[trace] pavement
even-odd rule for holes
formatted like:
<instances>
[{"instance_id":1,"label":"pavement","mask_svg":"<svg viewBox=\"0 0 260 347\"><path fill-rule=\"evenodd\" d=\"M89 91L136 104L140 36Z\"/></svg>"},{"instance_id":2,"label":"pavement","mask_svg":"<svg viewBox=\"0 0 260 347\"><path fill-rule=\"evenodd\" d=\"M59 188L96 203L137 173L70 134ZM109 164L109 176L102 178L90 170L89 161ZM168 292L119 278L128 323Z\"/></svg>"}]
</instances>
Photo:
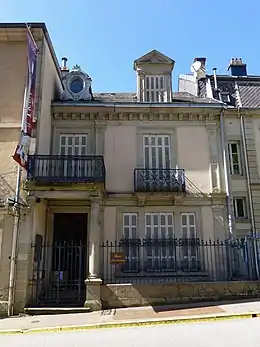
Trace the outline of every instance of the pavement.
<instances>
[{"instance_id":1,"label":"pavement","mask_svg":"<svg viewBox=\"0 0 260 347\"><path fill-rule=\"evenodd\" d=\"M86 313L47 315L27 316L7 318L0 319L0 335L11 334L22 334L46 332L55 332L79 330L85 330L101 328L141 326L164 324L172 324L189 323L232 319L253 318L260 317L260 299L258 300L210 303L197 303L181 305L154 307L149 306L147 307L115 309Z\"/></svg>"},{"instance_id":2,"label":"pavement","mask_svg":"<svg viewBox=\"0 0 260 347\"><path fill-rule=\"evenodd\" d=\"M259 326L260 322L260 318L254 319L245 319L204 322L189 324L161 325L152 325L141 327L135 326L124 328L102 329L95 329L89 330L46 333L15 335L0 335L0 347L48 347L52 346L73 347L99 346L112 347L120 347L124 346L131 347L141 347L145 346L154 347L162 346L167 347L171 347L175 346L182 347L243 347L247 346L254 347L259 347L260 335L260 331Z\"/></svg>"}]
</instances>

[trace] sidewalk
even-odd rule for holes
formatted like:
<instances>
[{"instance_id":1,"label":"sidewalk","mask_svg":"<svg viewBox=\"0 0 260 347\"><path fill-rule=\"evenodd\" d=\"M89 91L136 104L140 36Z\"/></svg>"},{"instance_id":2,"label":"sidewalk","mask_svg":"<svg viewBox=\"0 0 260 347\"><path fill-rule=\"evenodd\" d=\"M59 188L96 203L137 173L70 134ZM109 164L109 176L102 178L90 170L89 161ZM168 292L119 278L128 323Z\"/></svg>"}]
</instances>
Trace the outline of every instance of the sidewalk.
<instances>
[{"instance_id":1,"label":"sidewalk","mask_svg":"<svg viewBox=\"0 0 260 347\"><path fill-rule=\"evenodd\" d=\"M9 333L13 334L17 334L35 332L50 332L91 329L96 328L119 326L127 326L157 324L169 324L189 322L204 321L223 319L228 319L260 317L260 300L248 300L243 302L239 301L232 302L210 303L198 303L174 306L154 307L130 308L106 310L97 312L87 313L47 315L16 317L0 319L0 335Z\"/></svg>"}]
</instances>

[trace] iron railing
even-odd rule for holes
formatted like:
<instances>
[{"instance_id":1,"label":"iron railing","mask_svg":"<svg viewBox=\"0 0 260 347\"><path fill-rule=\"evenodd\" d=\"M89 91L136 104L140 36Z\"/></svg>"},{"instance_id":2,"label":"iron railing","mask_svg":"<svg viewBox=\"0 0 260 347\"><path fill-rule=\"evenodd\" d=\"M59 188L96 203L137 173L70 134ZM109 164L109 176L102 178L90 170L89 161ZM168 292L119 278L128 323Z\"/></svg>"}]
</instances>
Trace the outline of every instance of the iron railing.
<instances>
[{"instance_id":1,"label":"iron railing","mask_svg":"<svg viewBox=\"0 0 260 347\"><path fill-rule=\"evenodd\" d=\"M29 157L28 162L28 179L47 183L54 182L60 183L64 182L85 183L105 183L105 168L103 156L76 156L54 155L34 155Z\"/></svg>"},{"instance_id":2,"label":"iron railing","mask_svg":"<svg viewBox=\"0 0 260 347\"><path fill-rule=\"evenodd\" d=\"M206 241L198 239L122 239L121 241L111 242L104 242L101 246L101 267L103 279L105 283L119 283L132 282L130 283L170 282L189 281L187 282L208 281L226 281L248 279L255 279L255 272L250 271L251 265L245 257L245 251L247 246L244 242L239 240L233 241Z\"/></svg>"},{"instance_id":3,"label":"iron railing","mask_svg":"<svg viewBox=\"0 0 260 347\"><path fill-rule=\"evenodd\" d=\"M135 192L185 192L185 174L183 169L156 169L138 168L134 170L134 188Z\"/></svg>"},{"instance_id":4,"label":"iron railing","mask_svg":"<svg viewBox=\"0 0 260 347\"><path fill-rule=\"evenodd\" d=\"M34 264L33 273L29 283L31 289L29 301L29 305L52 305L57 306L65 304L69 306L83 306L85 299L85 285L84 281L87 276L87 248L86 246L76 242L63 242L58 244L48 245L43 245L36 242L32 247L34 255Z\"/></svg>"}]
</instances>

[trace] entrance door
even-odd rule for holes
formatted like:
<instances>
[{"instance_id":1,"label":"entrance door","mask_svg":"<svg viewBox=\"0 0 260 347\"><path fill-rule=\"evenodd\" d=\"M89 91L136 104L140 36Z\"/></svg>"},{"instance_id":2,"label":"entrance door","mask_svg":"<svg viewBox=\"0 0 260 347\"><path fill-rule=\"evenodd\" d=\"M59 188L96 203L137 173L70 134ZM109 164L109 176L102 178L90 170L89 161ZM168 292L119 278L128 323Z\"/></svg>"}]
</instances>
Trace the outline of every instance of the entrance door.
<instances>
[{"instance_id":1,"label":"entrance door","mask_svg":"<svg viewBox=\"0 0 260 347\"><path fill-rule=\"evenodd\" d=\"M86 248L87 240L87 214L81 213L59 213L54 215L54 225L53 244L42 246L46 261L38 263L37 274L45 273L44 278L38 275L36 289L37 303L43 306L83 306L85 298L85 285L87 252ZM44 269L39 268L45 265Z\"/></svg>"},{"instance_id":2,"label":"entrance door","mask_svg":"<svg viewBox=\"0 0 260 347\"><path fill-rule=\"evenodd\" d=\"M87 134L60 134L60 156L64 156L63 165L63 171L64 177L71 178L75 177L82 178L86 177L87 173L87 166L83 157L87 155Z\"/></svg>"}]
</instances>

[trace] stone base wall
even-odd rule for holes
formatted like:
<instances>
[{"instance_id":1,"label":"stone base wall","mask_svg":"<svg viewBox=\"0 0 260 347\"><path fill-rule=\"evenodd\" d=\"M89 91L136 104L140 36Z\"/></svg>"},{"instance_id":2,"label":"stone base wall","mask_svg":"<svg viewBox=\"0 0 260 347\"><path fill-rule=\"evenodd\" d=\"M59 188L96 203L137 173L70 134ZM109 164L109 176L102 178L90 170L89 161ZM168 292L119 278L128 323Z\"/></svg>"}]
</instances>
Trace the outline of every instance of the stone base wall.
<instances>
[{"instance_id":1,"label":"stone base wall","mask_svg":"<svg viewBox=\"0 0 260 347\"><path fill-rule=\"evenodd\" d=\"M8 298L8 289L2 288L0 288L0 317L6 317L8 314L8 306L7 302Z\"/></svg>"},{"instance_id":2,"label":"stone base wall","mask_svg":"<svg viewBox=\"0 0 260 347\"><path fill-rule=\"evenodd\" d=\"M153 284L141 284L137 285L129 284L115 284L101 285L101 301L104 309L154 305L180 304L182 303L218 301L233 299L258 298L260 295L260 282L251 282L222 282L194 283Z\"/></svg>"}]
</instances>

